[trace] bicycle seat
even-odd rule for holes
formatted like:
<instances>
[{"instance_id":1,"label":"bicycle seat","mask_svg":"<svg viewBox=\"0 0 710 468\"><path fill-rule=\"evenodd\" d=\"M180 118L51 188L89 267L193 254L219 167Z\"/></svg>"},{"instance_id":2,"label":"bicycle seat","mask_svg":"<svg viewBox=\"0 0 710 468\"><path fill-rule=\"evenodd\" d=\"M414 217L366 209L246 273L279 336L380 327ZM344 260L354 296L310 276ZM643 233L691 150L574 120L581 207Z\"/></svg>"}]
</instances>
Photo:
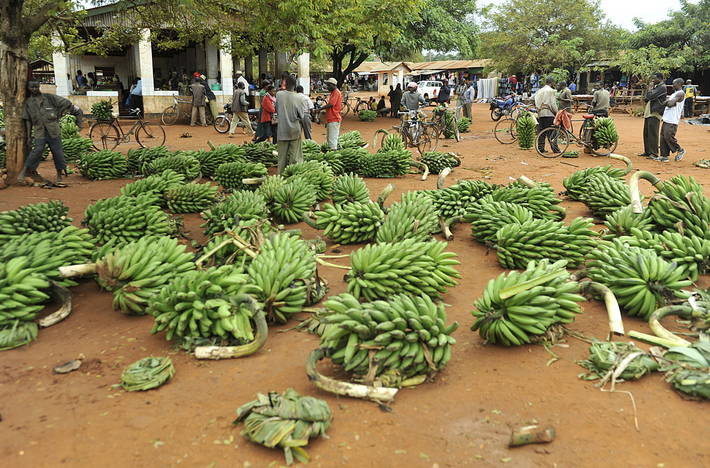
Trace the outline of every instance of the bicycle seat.
<instances>
[{"instance_id":1,"label":"bicycle seat","mask_svg":"<svg viewBox=\"0 0 710 468\"><path fill-rule=\"evenodd\" d=\"M595 115L591 114L584 114L583 113L582 118L587 119L594 119L595 117Z\"/></svg>"}]
</instances>

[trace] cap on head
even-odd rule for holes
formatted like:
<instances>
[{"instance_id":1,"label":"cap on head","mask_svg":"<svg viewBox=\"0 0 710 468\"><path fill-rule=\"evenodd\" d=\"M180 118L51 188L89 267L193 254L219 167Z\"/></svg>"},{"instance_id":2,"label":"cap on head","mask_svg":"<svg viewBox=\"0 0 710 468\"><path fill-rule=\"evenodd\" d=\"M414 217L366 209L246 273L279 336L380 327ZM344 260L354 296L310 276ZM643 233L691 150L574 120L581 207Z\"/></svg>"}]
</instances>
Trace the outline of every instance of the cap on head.
<instances>
[{"instance_id":1,"label":"cap on head","mask_svg":"<svg viewBox=\"0 0 710 468\"><path fill-rule=\"evenodd\" d=\"M236 75L241 75L242 73L242 71L240 70L238 70L236 71L235 72Z\"/></svg>"},{"instance_id":2,"label":"cap on head","mask_svg":"<svg viewBox=\"0 0 710 468\"><path fill-rule=\"evenodd\" d=\"M333 84L333 85L337 86L337 81L336 79L331 77L326 80L325 83L329 84Z\"/></svg>"},{"instance_id":3,"label":"cap on head","mask_svg":"<svg viewBox=\"0 0 710 468\"><path fill-rule=\"evenodd\" d=\"M193 75L193 77L198 78L202 77L201 76L201 73L199 72L194 72Z\"/></svg>"},{"instance_id":4,"label":"cap on head","mask_svg":"<svg viewBox=\"0 0 710 468\"><path fill-rule=\"evenodd\" d=\"M677 78L673 80L673 84L676 85L682 85L684 84L684 80L681 78Z\"/></svg>"},{"instance_id":5,"label":"cap on head","mask_svg":"<svg viewBox=\"0 0 710 468\"><path fill-rule=\"evenodd\" d=\"M661 73L655 73L654 76L656 78L662 80L664 79L664 75Z\"/></svg>"},{"instance_id":6,"label":"cap on head","mask_svg":"<svg viewBox=\"0 0 710 468\"><path fill-rule=\"evenodd\" d=\"M407 84L407 88L414 89L418 87L417 83L412 81Z\"/></svg>"},{"instance_id":7,"label":"cap on head","mask_svg":"<svg viewBox=\"0 0 710 468\"><path fill-rule=\"evenodd\" d=\"M689 80L686 80L686 84L692 84L692 80L691 79L687 79Z\"/></svg>"}]
</instances>

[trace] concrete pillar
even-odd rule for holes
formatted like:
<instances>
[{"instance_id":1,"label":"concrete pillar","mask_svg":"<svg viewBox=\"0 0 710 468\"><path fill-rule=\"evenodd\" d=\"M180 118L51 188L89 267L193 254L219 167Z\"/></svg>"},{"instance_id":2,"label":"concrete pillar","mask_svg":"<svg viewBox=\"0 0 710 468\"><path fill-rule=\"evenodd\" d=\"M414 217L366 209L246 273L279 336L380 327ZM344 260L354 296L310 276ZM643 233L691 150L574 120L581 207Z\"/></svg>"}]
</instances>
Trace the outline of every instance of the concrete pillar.
<instances>
[{"instance_id":1,"label":"concrete pillar","mask_svg":"<svg viewBox=\"0 0 710 468\"><path fill-rule=\"evenodd\" d=\"M153 63L152 52L152 48L150 40L150 29L141 29L141 37L138 44L138 61L139 65L138 70L139 76L142 81L142 96L152 96L154 92Z\"/></svg>"},{"instance_id":2,"label":"concrete pillar","mask_svg":"<svg viewBox=\"0 0 710 468\"><path fill-rule=\"evenodd\" d=\"M268 52L264 49L260 49L258 56L258 66L259 80L262 74L266 74L268 67Z\"/></svg>"},{"instance_id":3,"label":"concrete pillar","mask_svg":"<svg viewBox=\"0 0 710 468\"><path fill-rule=\"evenodd\" d=\"M71 94L70 78L67 78L67 74L69 74L68 59L66 55L63 51L55 51L53 54L53 61L54 73L56 88L56 94L60 96L67 96ZM58 48L61 44L61 40L57 33L52 35L52 45Z\"/></svg>"},{"instance_id":4,"label":"concrete pillar","mask_svg":"<svg viewBox=\"0 0 710 468\"><path fill-rule=\"evenodd\" d=\"M283 73L288 71L288 54L284 52L275 52L275 72L274 74L276 78L280 78Z\"/></svg>"},{"instance_id":5,"label":"concrete pillar","mask_svg":"<svg viewBox=\"0 0 710 468\"><path fill-rule=\"evenodd\" d=\"M203 42L197 42L195 46L195 70L194 70L206 75L206 52L205 47Z\"/></svg>"},{"instance_id":6,"label":"concrete pillar","mask_svg":"<svg viewBox=\"0 0 710 468\"><path fill-rule=\"evenodd\" d=\"M219 50L219 59L222 89L225 95L233 95L233 59L231 53L230 42L230 38L225 38L222 43L222 46Z\"/></svg>"},{"instance_id":7,"label":"concrete pillar","mask_svg":"<svg viewBox=\"0 0 710 468\"><path fill-rule=\"evenodd\" d=\"M255 81L254 79L253 72L254 74L253 67L253 58L252 56L248 56L244 58L244 69L242 70L244 74L245 78L249 79L251 83Z\"/></svg>"},{"instance_id":8,"label":"concrete pillar","mask_svg":"<svg viewBox=\"0 0 710 468\"><path fill-rule=\"evenodd\" d=\"M298 84L303 87L305 96L310 94L310 53L304 53L299 55L297 59L298 69Z\"/></svg>"},{"instance_id":9,"label":"concrete pillar","mask_svg":"<svg viewBox=\"0 0 710 468\"><path fill-rule=\"evenodd\" d=\"M208 83L211 84L215 83L217 80L217 76L219 69L219 57L220 53L219 48L209 41L205 39L206 63L206 69L205 74L207 78ZM231 56L230 59L231 62Z\"/></svg>"}]
</instances>

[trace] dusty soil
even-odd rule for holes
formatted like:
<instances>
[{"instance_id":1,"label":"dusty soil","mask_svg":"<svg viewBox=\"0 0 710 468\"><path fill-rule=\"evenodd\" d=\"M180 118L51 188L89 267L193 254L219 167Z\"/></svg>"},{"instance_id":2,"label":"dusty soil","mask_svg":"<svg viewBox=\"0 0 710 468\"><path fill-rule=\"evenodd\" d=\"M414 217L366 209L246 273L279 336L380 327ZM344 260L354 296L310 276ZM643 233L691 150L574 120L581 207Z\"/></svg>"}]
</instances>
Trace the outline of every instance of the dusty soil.
<instances>
[{"instance_id":1,"label":"dusty soil","mask_svg":"<svg viewBox=\"0 0 710 468\"><path fill-rule=\"evenodd\" d=\"M111 309L111 296L89 279L73 289L74 313L65 321L40 333L38 340L29 347L2 353L0 364L0 456L7 467L79 466L136 467L189 466L193 467L282 466L282 453L246 442L231 423L238 407L258 393L289 388L328 400L335 415L329 439L310 443L311 466L385 467L538 466L700 467L709 466L707 404L682 400L658 374L620 386L633 393L638 409L639 432L635 431L633 409L628 394L603 393L591 383L576 378L582 370L574 361L587 357L587 343L572 338L552 349L560 359L550 364L551 354L539 345L511 349L485 345L477 333L470 332L472 304L489 280L502 272L493 253L471 239L467 226L460 225L449 247L460 256L461 283L445 296L450 318L460 322L453 359L435 382L401 392L389 413L371 403L324 394L310 385L304 371L304 358L317 344L317 337L280 327L273 327L265 349L246 359L202 363L183 353L174 351L162 336L150 335L151 317L127 317ZM571 160L544 160L532 152L498 144L491 135L492 124L486 105L475 105L475 124L462 142L444 146L463 155L463 163L450 178L483 178L499 184L523 174L563 190L561 179L578 168L606 163L587 155ZM126 180L91 182L76 175L70 177L71 188L48 190L17 186L0 192L0 211L50 199L63 199L78 226L86 206L97 199L116 195ZM130 394L114 387L125 365L148 355L170 355L178 371L172 381L157 391ZM677 136L688 152L684 162L664 164L633 158L637 166L666 178L676 174L693 175L702 182L710 182L710 172L693 166L694 161L710 157L710 135L705 128L681 125ZM510 427L534 421L555 426L558 438L549 445L507 449ZM233 141L209 128L167 127L170 148L205 148L208 139L216 143ZM600 304L591 301L571 328L587 336L603 339L607 333L605 312ZM621 138L618 152L632 157L641 149L642 119L615 115ZM435 187L435 178L422 182L414 175L394 180L368 180L374 194L390 181L396 184L395 200L403 190ZM342 130L359 129L368 138L378 127L389 127L394 121L386 118L365 125L348 117ZM80 370L66 375L53 375L53 366L81 356L88 360ZM321 268L335 295L345 290L341 270ZM194 239L202 241L199 215L187 215L186 225ZM589 215L583 204L564 202L570 216ZM649 332L643 321L625 317L626 328ZM316 139L324 140L324 127L315 128ZM47 161L40 170L50 176L53 167ZM318 233L301 225L307 238ZM178 138L186 130L193 138Z\"/></svg>"}]
</instances>

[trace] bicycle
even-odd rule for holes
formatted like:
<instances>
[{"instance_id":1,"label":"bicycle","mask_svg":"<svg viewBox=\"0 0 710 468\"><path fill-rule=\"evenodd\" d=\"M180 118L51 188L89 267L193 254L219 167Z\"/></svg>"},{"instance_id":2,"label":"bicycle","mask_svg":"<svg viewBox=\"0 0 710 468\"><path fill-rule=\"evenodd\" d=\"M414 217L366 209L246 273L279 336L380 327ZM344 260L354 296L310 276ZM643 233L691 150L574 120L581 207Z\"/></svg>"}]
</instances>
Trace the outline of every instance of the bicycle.
<instances>
[{"instance_id":1,"label":"bicycle","mask_svg":"<svg viewBox=\"0 0 710 468\"><path fill-rule=\"evenodd\" d=\"M536 114L537 110L531 105L522 104L515 107L513 113L504 119L499 120L496 124L493 131L495 139L502 144L511 144L517 140L517 121L520 115L523 110Z\"/></svg>"},{"instance_id":2,"label":"bicycle","mask_svg":"<svg viewBox=\"0 0 710 468\"><path fill-rule=\"evenodd\" d=\"M118 118L115 118L110 121L98 121L92 124L89 133L89 137L92 141L93 145L96 150L112 150L122 143L130 142L130 137L135 134L136 141L143 148L161 146L164 144L166 136L164 130L161 125L154 125L144 121L139 108L130 109L129 116L137 118L130 128L125 134Z\"/></svg>"},{"instance_id":3,"label":"bicycle","mask_svg":"<svg viewBox=\"0 0 710 468\"><path fill-rule=\"evenodd\" d=\"M438 138L442 137L446 138L447 123L450 123L453 127L453 136L457 142L461 141L460 131L458 125L458 119L456 118L456 114L461 107L457 107L453 112L448 111L446 105L438 105L433 112L433 117L431 121L434 125L438 132Z\"/></svg>"},{"instance_id":4,"label":"bicycle","mask_svg":"<svg viewBox=\"0 0 710 468\"><path fill-rule=\"evenodd\" d=\"M591 114L584 114L582 120L583 123L579 132L579 136L575 135L572 131L560 126L549 127L541 131L536 136L535 145L537 153L546 158L555 158L561 156L566 153L568 148L571 143L584 147L590 151L594 156L607 156L615 151L618 142L614 142L608 146L599 146L594 140L593 134L594 130L594 120L598 116ZM538 143L540 139L547 140L550 144L550 152L540 150Z\"/></svg>"},{"instance_id":5,"label":"bicycle","mask_svg":"<svg viewBox=\"0 0 710 468\"><path fill-rule=\"evenodd\" d=\"M184 117L188 122L191 118L191 114L184 110L181 104L186 105L192 106L192 98L190 97L182 99L177 96L173 96L173 104L164 109L161 115L161 121L163 125L168 126L175 124L179 119ZM209 106L206 106L205 113L205 117L208 125L213 125L216 119L214 120Z\"/></svg>"},{"instance_id":6,"label":"bicycle","mask_svg":"<svg viewBox=\"0 0 710 468\"><path fill-rule=\"evenodd\" d=\"M234 117L231 107L231 104L224 104L224 113L219 114L215 120L213 125L216 131L221 134L227 133L231 127L231 123ZM254 132L256 129L256 124L257 116L260 112L258 109L256 113L249 109L248 114L251 128ZM237 127L245 128L246 124L243 122L238 122Z\"/></svg>"},{"instance_id":7,"label":"bicycle","mask_svg":"<svg viewBox=\"0 0 710 468\"><path fill-rule=\"evenodd\" d=\"M399 111L397 114L402 117L407 115L411 118L402 118L400 124L393 126L393 129L399 133L406 147L416 147L421 155L430 151L435 151L438 146L439 132L434 122L422 120L419 115L419 111ZM388 133L384 130L379 146L381 147Z\"/></svg>"}]
</instances>

